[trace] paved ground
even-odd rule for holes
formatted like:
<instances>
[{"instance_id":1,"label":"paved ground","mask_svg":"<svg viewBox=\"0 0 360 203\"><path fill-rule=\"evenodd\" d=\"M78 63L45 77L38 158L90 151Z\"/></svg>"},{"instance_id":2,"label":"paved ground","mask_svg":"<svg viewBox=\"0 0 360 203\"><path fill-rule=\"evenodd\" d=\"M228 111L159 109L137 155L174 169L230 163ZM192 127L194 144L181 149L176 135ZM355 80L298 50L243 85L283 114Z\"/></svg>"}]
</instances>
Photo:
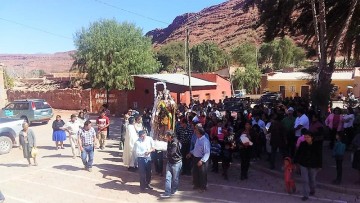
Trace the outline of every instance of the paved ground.
<instances>
[{"instance_id":1,"label":"paved ground","mask_svg":"<svg viewBox=\"0 0 360 203\"><path fill-rule=\"evenodd\" d=\"M38 145L40 149L39 166L27 167L26 160L22 158L22 151L15 148L8 154L0 156L0 189L6 197L6 202L49 202L53 203L62 202L178 202L225 202L229 203L236 202L300 202L301 195L298 191L295 195L285 194L282 180L250 167L249 181L239 181L239 165L235 162L230 169L231 180L227 181L223 180L219 174L209 173L208 191L202 194L192 190L191 178L187 176L181 176L180 191L170 199L164 200L158 198L163 191L164 185L164 177L154 176L152 183L155 189L144 193L139 193L138 173L129 172L122 166L121 153L118 149L117 140L108 140L108 146L104 151L96 151L93 172L84 171L80 158L72 159L69 145L64 150L56 150L51 140L51 124L46 125L32 125L38 139ZM353 195L348 195L319 189L309 202L355 202L357 198ZM119 132L119 119L113 119L112 132ZM73 112L66 111L58 111L65 119ZM299 191L301 186L297 184ZM116 133L111 134L115 137Z\"/></svg>"}]
</instances>

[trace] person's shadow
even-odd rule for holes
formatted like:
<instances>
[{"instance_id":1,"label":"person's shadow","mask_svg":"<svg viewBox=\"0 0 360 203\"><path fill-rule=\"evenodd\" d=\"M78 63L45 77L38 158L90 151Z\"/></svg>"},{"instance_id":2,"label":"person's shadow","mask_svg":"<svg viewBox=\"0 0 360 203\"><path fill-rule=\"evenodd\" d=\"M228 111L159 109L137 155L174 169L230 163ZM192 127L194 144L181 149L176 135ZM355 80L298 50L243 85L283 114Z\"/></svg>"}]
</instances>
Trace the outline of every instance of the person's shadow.
<instances>
[{"instance_id":1,"label":"person's shadow","mask_svg":"<svg viewBox=\"0 0 360 203\"><path fill-rule=\"evenodd\" d=\"M26 164L17 163L14 163L10 164L0 164L0 166L9 167L27 167L30 165Z\"/></svg>"}]
</instances>

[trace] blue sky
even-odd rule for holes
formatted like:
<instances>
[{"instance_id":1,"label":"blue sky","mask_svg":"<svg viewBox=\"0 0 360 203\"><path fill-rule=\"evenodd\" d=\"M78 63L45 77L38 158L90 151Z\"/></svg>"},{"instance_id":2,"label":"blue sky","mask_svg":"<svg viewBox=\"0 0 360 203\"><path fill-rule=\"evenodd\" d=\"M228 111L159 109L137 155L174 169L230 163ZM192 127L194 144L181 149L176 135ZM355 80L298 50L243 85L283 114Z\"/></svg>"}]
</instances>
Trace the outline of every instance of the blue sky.
<instances>
[{"instance_id":1,"label":"blue sky","mask_svg":"<svg viewBox=\"0 0 360 203\"><path fill-rule=\"evenodd\" d=\"M74 33L82 27L86 27L92 22L102 19L115 19L121 22L125 21L134 23L143 29L144 34L152 29L167 27L167 24L148 19L150 18L169 23L177 16L189 12L198 12L204 8L224 2L226 0L123 0L6 0L1 1L0 12L0 25L1 29L0 40L0 54L9 53L51 53L74 50L73 39ZM122 9L133 12L148 17L146 18L120 10Z\"/></svg>"}]
</instances>

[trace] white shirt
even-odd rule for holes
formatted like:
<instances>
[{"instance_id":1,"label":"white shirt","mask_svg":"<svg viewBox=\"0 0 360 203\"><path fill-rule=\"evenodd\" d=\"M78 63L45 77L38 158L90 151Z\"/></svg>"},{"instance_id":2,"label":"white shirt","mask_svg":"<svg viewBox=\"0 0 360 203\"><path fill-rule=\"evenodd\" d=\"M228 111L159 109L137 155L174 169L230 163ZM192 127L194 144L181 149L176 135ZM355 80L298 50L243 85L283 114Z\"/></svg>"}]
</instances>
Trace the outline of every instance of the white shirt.
<instances>
[{"instance_id":1,"label":"white shirt","mask_svg":"<svg viewBox=\"0 0 360 203\"><path fill-rule=\"evenodd\" d=\"M256 125L254 124L260 125L258 126L262 129L265 129L266 127L265 122L260 119L257 121L254 119L252 121L252 125Z\"/></svg>"},{"instance_id":2,"label":"white shirt","mask_svg":"<svg viewBox=\"0 0 360 203\"><path fill-rule=\"evenodd\" d=\"M343 127L346 128L353 127L353 123L355 118L354 115L355 114L346 114L345 116L344 114L343 120L344 118L344 122Z\"/></svg>"},{"instance_id":3,"label":"white shirt","mask_svg":"<svg viewBox=\"0 0 360 203\"><path fill-rule=\"evenodd\" d=\"M242 134L240 137L241 142L244 144L249 143L250 146L254 145L253 144L249 139L246 134Z\"/></svg>"},{"instance_id":4,"label":"white shirt","mask_svg":"<svg viewBox=\"0 0 360 203\"><path fill-rule=\"evenodd\" d=\"M295 131L295 135L296 137L300 137L301 135L301 129L305 128L308 129L309 129L309 121L308 117L304 114L301 116L296 118L294 128L296 128L300 125L303 127Z\"/></svg>"},{"instance_id":5,"label":"white shirt","mask_svg":"<svg viewBox=\"0 0 360 203\"><path fill-rule=\"evenodd\" d=\"M81 124L81 122L80 124L77 120L74 122L70 122L72 121L67 122L63 127L68 130L69 134L70 135L68 136L77 135L78 132L80 128Z\"/></svg>"},{"instance_id":6,"label":"white shirt","mask_svg":"<svg viewBox=\"0 0 360 203\"><path fill-rule=\"evenodd\" d=\"M134 149L135 152L137 157L151 158L150 157L150 153L146 155L144 154L154 148L154 143L153 139L149 136L145 136L144 140L141 140L140 138L135 142Z\"/></svg>"}]
</instances>

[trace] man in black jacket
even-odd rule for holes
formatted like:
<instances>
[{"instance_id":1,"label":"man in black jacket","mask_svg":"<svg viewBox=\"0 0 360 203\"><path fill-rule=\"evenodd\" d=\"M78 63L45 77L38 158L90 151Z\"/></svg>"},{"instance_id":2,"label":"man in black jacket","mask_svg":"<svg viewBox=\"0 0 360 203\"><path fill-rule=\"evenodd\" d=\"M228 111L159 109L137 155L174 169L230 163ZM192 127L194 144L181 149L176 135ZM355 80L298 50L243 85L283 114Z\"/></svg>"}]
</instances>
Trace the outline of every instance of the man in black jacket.
<instances>
[{"instance_id":1,"label":"man in black jacket","mask_svg":"<svg viewBox=\"0 0 360 203\"><path fill-rule=\"evenodd\" d=\"M178 140L175 136L174 132L169 130L166 134L167 142L168 140L167 153L167 160L168 160L166 168L165 192L165 193L161 194L162 199L163 198L168 198L176 192L178 188L179 182L179 177L182 165L181 143Z\"/></svg>"}]
</instances>

